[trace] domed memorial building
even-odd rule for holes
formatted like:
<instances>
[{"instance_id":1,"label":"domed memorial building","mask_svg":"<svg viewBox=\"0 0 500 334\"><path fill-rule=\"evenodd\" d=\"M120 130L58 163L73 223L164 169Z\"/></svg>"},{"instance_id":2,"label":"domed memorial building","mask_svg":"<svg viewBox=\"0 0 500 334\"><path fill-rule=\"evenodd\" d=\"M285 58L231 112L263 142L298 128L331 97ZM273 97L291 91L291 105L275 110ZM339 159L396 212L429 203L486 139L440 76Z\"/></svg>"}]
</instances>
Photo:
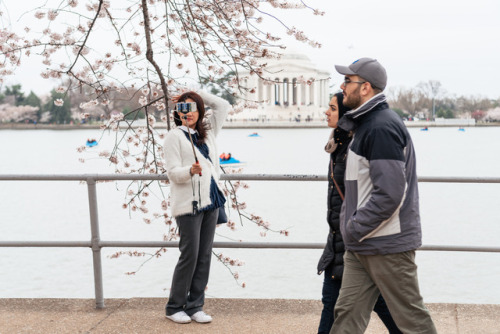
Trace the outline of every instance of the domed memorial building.
<instances>
[{"instance_id":1,"label":"domed memorial building","mask_svg":"<svg viewBox=\"0 0 500 334\"><path fill-rule=\"evenodd\" d=\"M329 82L330 72L318 69L307 56L297 53L285 53L278 59L269 60L263 74L264 80L256 75L251 75L247 72L241 72L239 77L249 77L242 85L249 89L238 96L238 100L257 102L257 109L248 108L241 112L228 117L229 122L274 123L292 123L319 122L324 119L324 113L329 101ZM254 90L253 94L249 90Z\"/></svg>"}]
</instances>

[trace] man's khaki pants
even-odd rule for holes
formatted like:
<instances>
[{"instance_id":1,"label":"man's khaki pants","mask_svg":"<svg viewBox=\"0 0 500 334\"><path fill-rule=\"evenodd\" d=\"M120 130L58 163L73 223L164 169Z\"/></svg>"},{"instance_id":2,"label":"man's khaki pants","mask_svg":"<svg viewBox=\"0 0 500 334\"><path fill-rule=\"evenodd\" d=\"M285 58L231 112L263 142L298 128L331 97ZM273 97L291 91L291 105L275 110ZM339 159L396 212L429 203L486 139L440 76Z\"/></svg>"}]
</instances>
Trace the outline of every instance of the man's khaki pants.
<instances>
[{"instance_id":1,"label":"man's khaki pants","mask_svg":"<svg viewBox=\"0 0 500 334\"><path fill-rule=\"evenodd\" d=\"M351 334L364 333L369 322L371 313L379 294L383 296L394 320L401 331L406 334L426 333L433 334L437 333L436 329L420 294L417 275L417 267L415 263L415 251L409 251L401 253L382 255L361 255L346 250L344 257L344 270L342 284L339 297L334 310L335 320L330 333L338 334L342 333Z\"/></svg>"}]
</instances>

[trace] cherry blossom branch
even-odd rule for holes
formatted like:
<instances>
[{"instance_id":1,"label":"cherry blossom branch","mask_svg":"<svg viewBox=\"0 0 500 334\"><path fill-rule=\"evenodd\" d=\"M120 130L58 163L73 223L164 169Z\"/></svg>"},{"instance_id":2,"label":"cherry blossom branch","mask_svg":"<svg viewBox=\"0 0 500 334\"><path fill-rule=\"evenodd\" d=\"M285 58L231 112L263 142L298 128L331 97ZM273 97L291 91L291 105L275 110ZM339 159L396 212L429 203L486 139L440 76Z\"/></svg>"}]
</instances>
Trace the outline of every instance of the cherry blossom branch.
<instances>
[{"instance_id":1,"label":"cherry blossom branch","mask_svg":"<svg viewBox=\"0 0 500 334\"><path fill-rule=\"evenodd\" d=\"M165 99L165 106L169 105L168 104L168 92L167 87L164 76L163 76L160 68L154 59L153 54L153 50L151 44L151 36L149 16L148 8L147 4L147 0L142 0L142 4L144 21L144 29L145 33L147 50L146 53L146 59L153 65L160 80L162 89ZM170 131L170 120L167 116L167 127ZM167 112L168 117L168 108L166 108Z\"/></svg>"},{"instance_id":2,"label":"cherry blossom branch","mask_svg":"<svg viewBox=\"0 0 500 334\"><path fill-rule=\"evenodd\" d=\"M126 275L134 275L138 273L146 263L147 263L154 258L159 258L161 255L161 253L164 253L168 250L165 248L161 248L152 254L143 252L133 251L119 251L109 256L109 258L114 259L121 257L122 255L126 255L130 257L142 257L149 256L147 259L142 262L136 270L130 272L126 272Z\"/></svg>"},{"instance_id":3,"label":"cherry blossom branch","mask_svg":"<svg viewBox=\"0 0 500 334\"><path fill-rule=\"evenodd\" d=\"M237 259L232 259L229 257L221 253L216 253L212 250L212 254L216 256L216 257L228 270L231 274L237 285L241 286L243 288L247 287L245 282L239 283L239 273L232 270L230 266L241 266L245 263Z\"/></svg>"},{"instance_id":4,"label":"cherry blossom branch","mask_svg":"<svg viewBox=\"0 0 500 334\"><path fill-rule=\"evenodd\" d=\"M68 70L67 73L70 73L72 69L76 64L78 59L84 48L89 37L93 27L96 21L99 16L100 11L103 4L103 0L99 0L99 4L97 9L96 14L93 19L86 34L83 42L77 54L73 63Z\"/></svg>"}]
</instances>

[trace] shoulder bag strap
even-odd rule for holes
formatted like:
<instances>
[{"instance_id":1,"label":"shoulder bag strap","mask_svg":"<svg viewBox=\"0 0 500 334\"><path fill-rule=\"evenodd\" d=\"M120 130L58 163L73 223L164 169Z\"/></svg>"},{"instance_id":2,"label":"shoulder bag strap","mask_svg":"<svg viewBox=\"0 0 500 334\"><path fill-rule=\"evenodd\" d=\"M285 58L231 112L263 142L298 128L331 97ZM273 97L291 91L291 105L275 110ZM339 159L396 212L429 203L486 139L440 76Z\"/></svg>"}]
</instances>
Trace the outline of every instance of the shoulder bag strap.
<instances>
[{"instance_id":1,"label":"shoulder bag strap","mask_svg":"<svg viewBox=\"0 0 500 334\"><path fill-rule=\"evenodd\" d=\"M331 158L330 159L331 175L331 179L332 179L341 198L342 201L344 201L344 196L334 177L333 168L333 162Z\"/></svg>"}]
</instances>

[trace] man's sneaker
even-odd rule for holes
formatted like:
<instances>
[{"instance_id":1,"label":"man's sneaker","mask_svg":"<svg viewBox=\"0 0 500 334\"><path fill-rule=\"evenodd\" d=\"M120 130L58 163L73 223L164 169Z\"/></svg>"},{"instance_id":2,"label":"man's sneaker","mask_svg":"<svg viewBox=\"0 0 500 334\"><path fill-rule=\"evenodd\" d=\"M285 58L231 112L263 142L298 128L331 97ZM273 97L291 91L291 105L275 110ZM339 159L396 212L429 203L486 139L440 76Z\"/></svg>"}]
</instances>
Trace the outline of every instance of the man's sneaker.
<instances>
[{"instance_id":1,"label":"man's sneaker","mask_svg":"<svg viewBox=\"0 0 500 334\"><path fill-rule=\"evenodd\" d=\"M208 315L204 312L203 311L199 311L197 312L191 316L191 319L199 323L209 323L212 321L212 317Z\"/></svg>"},{"instance_id":2,"label":"man's sneaker","mask_svg":"<svg viewBox=\"0 0 500 334\"><path fill-rule=\"evenodd\" d=\"M166 317L174 322L183 324L185 323L189 323L191 322L191 318L183 311L180 311L172 315L166 315Z\"/></svg>"}]
</instances>

